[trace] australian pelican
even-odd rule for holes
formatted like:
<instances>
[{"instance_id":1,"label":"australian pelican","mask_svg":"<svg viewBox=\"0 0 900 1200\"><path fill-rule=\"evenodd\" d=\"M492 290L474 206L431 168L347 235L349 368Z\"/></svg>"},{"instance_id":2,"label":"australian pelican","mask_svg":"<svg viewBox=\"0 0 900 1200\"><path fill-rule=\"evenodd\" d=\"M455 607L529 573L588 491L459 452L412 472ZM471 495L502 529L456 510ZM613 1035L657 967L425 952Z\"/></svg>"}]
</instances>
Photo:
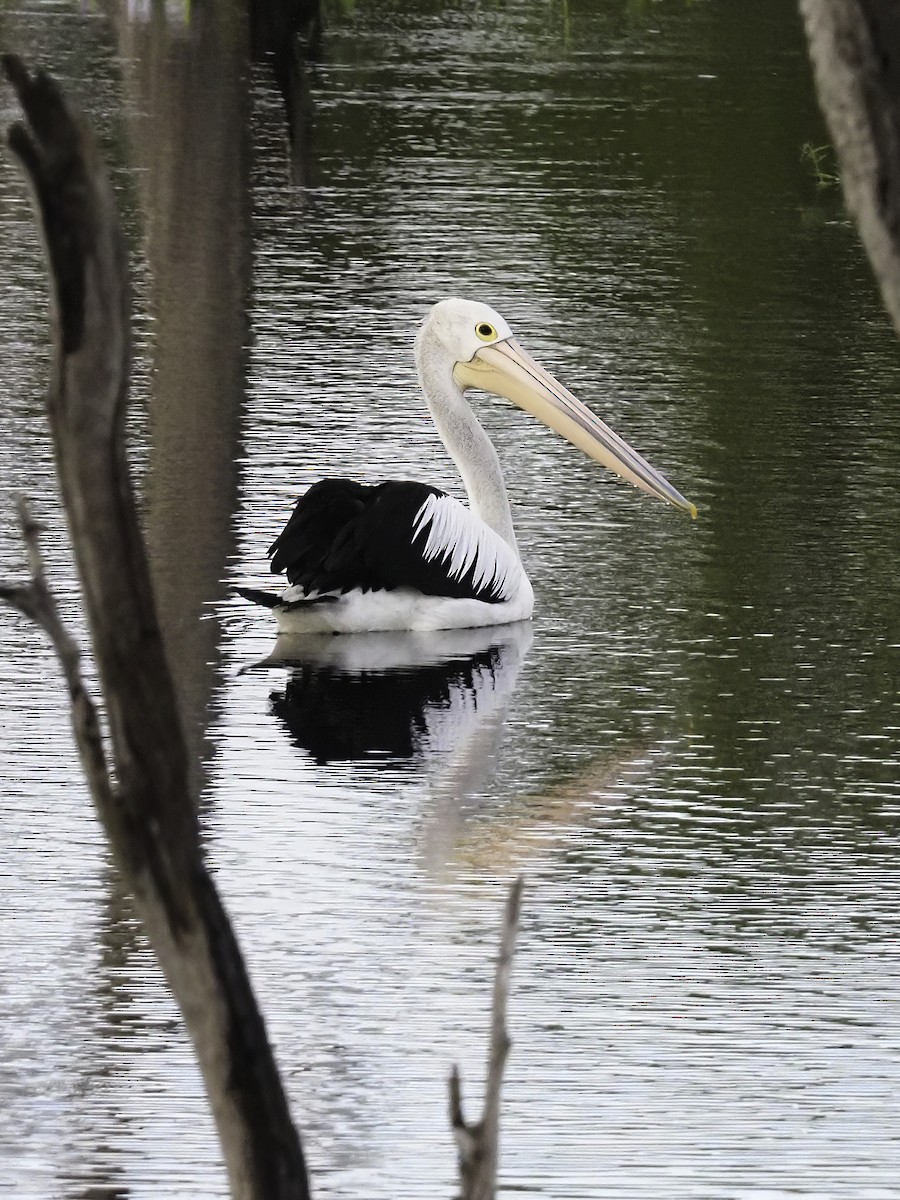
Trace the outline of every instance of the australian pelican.
<instances>
[{"instance_id":1,"label":"australian pelican","mask_svg":"<svg viewBox=\"0 0 900 1200\"><path fill-rule=\"evenodd\" d=\"M697 509L635 451L537 363L513 337L507 322L488 305L450 298L433 306L417 334L415 353L419 379L435 425L465 484L469 508L436 487L407 480L368 485L348 479L328 478L314 484L298 502L286 526L268 549L273 573L286 573L289 585L281 594L239 587L241 596L272 609L284 633L452 629L497 625L531 617L534 594L519 557L508 498L497 453L465 398L466 390L477 389L509 399L635 486L695 516Z\"/></svg>"}]
</instances>

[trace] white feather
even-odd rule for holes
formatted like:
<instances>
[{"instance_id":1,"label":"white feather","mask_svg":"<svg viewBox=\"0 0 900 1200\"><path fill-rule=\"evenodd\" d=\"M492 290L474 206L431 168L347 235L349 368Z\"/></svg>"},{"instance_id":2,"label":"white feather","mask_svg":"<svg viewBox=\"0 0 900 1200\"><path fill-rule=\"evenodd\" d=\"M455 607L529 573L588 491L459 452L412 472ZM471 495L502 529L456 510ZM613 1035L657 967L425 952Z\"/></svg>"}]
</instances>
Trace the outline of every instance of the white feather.
<instances>
[{"instance_id":1,"label":"white feather","mask_svg":"<svg viewBox=\"0 0 900 1200\"><path fill-rule=\"evenodd\" d=\"M429 495L414 517L413 542L427 529L423 555L426 561L438 559L447 565L449 578L458 580L472 569L474 588L479 589L492 587L503 601L511 599L519 586L523 571L517 554L499 535L451 496Z\"/></svg>"}]
</instances>

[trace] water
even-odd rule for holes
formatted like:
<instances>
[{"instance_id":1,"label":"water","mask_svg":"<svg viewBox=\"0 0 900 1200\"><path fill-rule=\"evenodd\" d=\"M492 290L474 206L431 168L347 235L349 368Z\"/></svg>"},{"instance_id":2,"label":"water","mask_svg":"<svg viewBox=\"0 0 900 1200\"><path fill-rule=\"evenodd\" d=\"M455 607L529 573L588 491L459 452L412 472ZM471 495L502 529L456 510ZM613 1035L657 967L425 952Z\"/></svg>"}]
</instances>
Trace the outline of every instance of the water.
<instances>
[{"instance_id":1,"label":"water","mask_svg":"<svg viewBox=\"0 0 900 1200\"><path fill-rule=\"evenodd\" d=\"M312 76L312 156L290 168L280 100L256 66L244 101L241 26L223 17L186 34L60 6L28 4L4 16L4 41L52 64L98 124L134 243L138 357L131 427L159 596L199 770L205 845L248 957L321 1197L450 1196L453 1191L443 1080L459 1060L471 1115L478 1102L495 936L507 880L524 870L528 881L510 1017L514 1042L504 1099L502 1189L557 1197L888 1196L896 1194L900 1031L895 904L900 796L898 350L838 195L818 188L799 148L824 141L794 12L775 0L740 6L512 1L501 8L370 0L329 10L322 59ZM9 613L3 620L0 995L0 1179L15 1196L223 1197L226 1185L199 1081L174 1009L110 868L78 774L53 658L37 635ZM538 615L525 630L311 648L302 664L254 666L274 650L267 618L227 595L230 581L266 583L264 550L301 490L324 473L415 477L459 487L415 393L410 334L428 303L453 292L485 297L509 318L523 343L701 507L696 524L632 491L518 413L480 401L477 410L502 453ZM10 168L0 184L4 377L0 445L4 495L25 487L47 525L46 548L67 615L81 628L39 405L46 369L45 278L22 185ZM22 573L9 502L0 514L1 574Z\"/></svg>"}]
</instances>

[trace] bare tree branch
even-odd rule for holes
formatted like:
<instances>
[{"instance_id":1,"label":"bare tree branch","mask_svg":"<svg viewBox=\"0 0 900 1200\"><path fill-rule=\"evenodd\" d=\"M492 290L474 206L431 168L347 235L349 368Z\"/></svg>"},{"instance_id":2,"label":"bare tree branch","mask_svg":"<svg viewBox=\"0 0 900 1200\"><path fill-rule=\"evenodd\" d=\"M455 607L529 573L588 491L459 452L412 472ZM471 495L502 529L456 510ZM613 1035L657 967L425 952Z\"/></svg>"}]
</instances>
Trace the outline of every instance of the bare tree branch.
<instances>
[{"instance_id":1,"label":"bare tree branch","mask_svg":"<svg viewBox=\"0 0 900 1200\"><path fill-rule=\"evenodd\" d=\"M459 1200L493 1200L495 1193L499 1146L500 1097L504 1070L511 1043L508 1033L506 1015L524 882L520 875L511 886L505 909L492 998L491 1027L483 1114L480 1121L470 1124L465 1121L462 1110L461 1083L458 1068L454 1065L448 1082L450 1120L456 1142L462 1191Z\"/></svg>"},{"instance_id":2,"label":"bare tree branch","mask_svg":"<svg viewBox=\"0 0 900 1200\"><path fill-rule=\"evenodd\" d=\"M96 708L83 680L80 667L80 650L60 619L55 599L47 586L39 540L41 526L33 520L26 500L19 498L17 504L20 527L27 553L30 581L28 585L0 585L0 598L40 626L48 635L60 662L69 691L72 708L71 715L75 742L92 797L98 807L112 805L109 775Z\"/></svg>"}]
</instances>

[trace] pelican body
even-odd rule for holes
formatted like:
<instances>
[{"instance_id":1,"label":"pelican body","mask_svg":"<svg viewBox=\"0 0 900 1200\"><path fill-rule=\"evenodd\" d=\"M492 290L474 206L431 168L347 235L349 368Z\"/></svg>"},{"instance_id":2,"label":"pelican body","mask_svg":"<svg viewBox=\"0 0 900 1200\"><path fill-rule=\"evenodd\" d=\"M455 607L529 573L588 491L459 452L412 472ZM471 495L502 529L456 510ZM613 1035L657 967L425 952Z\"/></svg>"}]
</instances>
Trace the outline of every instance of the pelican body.
<instances>
[{"instance_id":1,"label":"pelican body","mask_svg":"<svg viewBox=\"0 0 900 1200\"><path fill-rule=\"evenodd\" d=\"M467 494L468 507L438 488L414 481L390 481L372 486L337 477L321 480L300 498L285 528L268 549L273 573L285 572L289 586L280 594L240 587L240 594L271 609L284 633L431 630L499 625L531 618L535 597L518 552L509 502L497 453L464 395L475 388L510 400L635 486L695 516L697 510L656 470L536 362L513 337L507 322L488 305L451 298L432 307L416 337L415 356L420 383L436 428L459 471Z\"/></svg>"}]
</instances>

